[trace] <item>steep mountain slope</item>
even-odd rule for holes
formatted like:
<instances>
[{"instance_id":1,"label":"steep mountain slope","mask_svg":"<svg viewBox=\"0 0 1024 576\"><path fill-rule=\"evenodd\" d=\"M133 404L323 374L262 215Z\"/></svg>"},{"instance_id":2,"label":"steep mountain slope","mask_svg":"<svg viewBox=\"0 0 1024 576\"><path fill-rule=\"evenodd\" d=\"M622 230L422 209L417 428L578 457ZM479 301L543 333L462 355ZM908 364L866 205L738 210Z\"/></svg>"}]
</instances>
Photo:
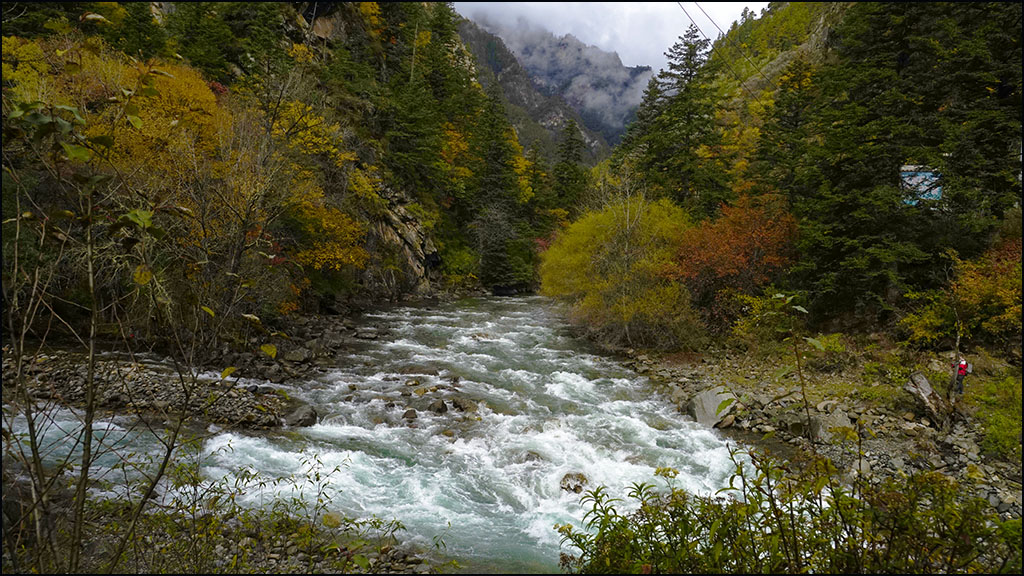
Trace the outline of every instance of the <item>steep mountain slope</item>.
<instances>
[{"instance_id":1,"label":"steep mountain slope","mask_svg":"<svg viewBox=\"0 0 1024 576\"><path fill-rule=\"evenodd\" d=\"M587 128L600 133L613 145L618 143L642 98L642 93L653 73L649 66L626 67L615 52L606 52L594 46L587 45L572 35L556 36L549 31L521 20L515 23L498 22L481 17L479 21L480 26L500 37L530 75L538 89L544 94L561 96L580 114Z\"/></svg>"},{"instance_id":2,"label":"steep mountain slope","mask_svg":"<svg viewBox=\"0 0 1024 576\"><path fill-rule=\"evenodd\" d=\"M586 147L585 162L592 165L609 154L609 146L601 134L585 127L585 119L558 94L544 93L537 88L537 82L522 65L499 37L485 30L472 21L464 20L459 24L459 34L467 48L476 58L478 79L486 88L496 81L500 86L507 104L507 114L518 132L520 143L526 148L536 142L542 155L550 160L554 158L560 134L571 119L581 128L580 135Z\"/></svg>"}]
</instances>

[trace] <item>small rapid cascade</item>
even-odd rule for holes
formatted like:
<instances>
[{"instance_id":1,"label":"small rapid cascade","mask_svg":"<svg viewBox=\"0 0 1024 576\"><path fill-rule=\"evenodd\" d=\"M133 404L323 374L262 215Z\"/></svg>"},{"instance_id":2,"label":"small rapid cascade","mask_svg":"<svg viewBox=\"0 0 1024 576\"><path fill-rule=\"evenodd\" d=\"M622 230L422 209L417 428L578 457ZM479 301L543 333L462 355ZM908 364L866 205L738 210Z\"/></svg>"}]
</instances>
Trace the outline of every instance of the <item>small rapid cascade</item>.
<instances>
[{"instance_id":1,"label":"small rapid cascade","mask_svg":"<svg viewBox=\"0 0 1024 576\"><path fill-rule=\"evenodd\" d=\"M543 297L471 299L441 305L400 307L366 314L359 322L377 328L378 339L354 341L335 366L311 381L291 381L276 387L313 405L322 418L312 427L259 432L215 429L202 448L207 479L232 481L245 467L271 478L302 474L316 461L322 464L319 486L307 477L301 497L315 500L318 487L329 510L356 517L373 516L400 521L406 528L398 537L429 549L442 537L446 555L457 559L466 570L489 572L558 572L559 534L552 528L556 523L580 525L585 512L578 494L560 488L565 475L579 473L587 478L586 490L604 484L613 496L623 498L633 482L654 482L655 467L673 467L680 471L675 483L686 490L707 494L726 486L734 467L725 441L714 431L684 420L645 378L591 348L586 342L570 335L556 308ZM253 505L296 494L276 488L248 488L245 496Z\"/></svg>"}]
</instances>

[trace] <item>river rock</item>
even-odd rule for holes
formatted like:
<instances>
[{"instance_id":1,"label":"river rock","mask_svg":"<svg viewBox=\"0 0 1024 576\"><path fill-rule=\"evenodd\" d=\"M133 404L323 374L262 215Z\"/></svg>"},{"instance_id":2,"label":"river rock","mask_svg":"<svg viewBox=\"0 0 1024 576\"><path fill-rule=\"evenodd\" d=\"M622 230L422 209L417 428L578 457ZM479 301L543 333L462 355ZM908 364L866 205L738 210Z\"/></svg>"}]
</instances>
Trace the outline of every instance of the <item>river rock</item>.
<instances>
[{"instance_id":1,"label":"river rock","mask_svg":"<svg viewBox=\"0 0 1024 576\"><path fill-rule=\"evenodd\" d=\"M939 423L940 426L947 421L947 417L950 413L949 405L941 395L934 391L926 377L921 372L914 372L906 383L903 388L917 399L920 404L925 408L932 422Z\"/></svg>"},{"instance_id":2,"label":"river rock","mask_svg":"<svg viewBox=\"0 0 1024 576\"><path fill-rule=\"evenodd\" d=\"M715 427L722 429L726 429L730 427L734 424L735 420L735 416L733 414L729 414L718 423Z\"/></svg>"},{"instance_id":3,"label":"river rock","mask_svg":"<svg viewBox=\"0 0 1024 576\"><path fill-rule=\"evenodd\" d=\"M403 414L403 418L410 420L412 420L418 418L418 414L416 410L414 409L407 409Z\"/></svg>"},{"instance_id":4,"label":"river rock","mask_svg":"<svg viewBox=\"0 0 1024 576\"><path fill-rule=\"evenodd\" d=\"M583 473L573 472L564 475L560 482L560 488L565 491L579 494L589 482L588 478Z\"/></svg>"},{"instance_id":5,"label":"river rock","mask_svg":"<svg viewBox=\"0 0 1024 576\"><path fill-rule=\"evenodd\" d=\"M286 424L290 427L303 427L315 425L319 416L316 411L311 405L301 405L285 418Z\"/></svg>"},{"instance_id":6,"label":"river rock","mask_svg":"<svg viewBox=\"0 0 1024 576\"><path fill-rule=\"evenodd\" d=\"M443 414L448 411L448 407L444 400L438 399L432 402L428 407L428 409L437 414Z\"/></svg>"},{"instance_id":7,"label":"river rock","mask_svg":"<svg viewBox=\"0 0 1024 576\"><path fill-rule=\"evenodd\" d=\"M284 354L282 358L289 362L299 363L308 361L313 356L310 350L303 347L299 347Z\"/></svg>"},{"instance_id":8,"label":"river rock","mask_svg":"<svg viewBox=\"0 0 1024 576\"><path fill-rule=\"evenodd\" d=\"M811 417L811 435L815 440L823 442L830 442L834 436L833 429L838 428L852 428L853 424L845 412L841 409L836 409L831 414L823 415L816 415Z\"/></svg>"},{"instance_id":9,"label":"river rock","mask_svg":"<svg viewBox=\"0 0 1024 576\"><path fill-rule=\"evenodd\" d=\"M721 386L717 386L701 392L691 398L687 405L687 411L697 422L712 428L733 410L735 399L734 395ZM723 408L722 404L727 401L731 402Z\"/></svg>"},{"instance_id":10,"label":"river rock","mask_svg":"<svg viewBox=\"0 0 1024 576\"><path fill-rule=\"evenodd\" d=\"M475 412L479 409L477 403L465 397L457 397L452 400L453 407L463 412Z\"/></svg>"}]
</instances>

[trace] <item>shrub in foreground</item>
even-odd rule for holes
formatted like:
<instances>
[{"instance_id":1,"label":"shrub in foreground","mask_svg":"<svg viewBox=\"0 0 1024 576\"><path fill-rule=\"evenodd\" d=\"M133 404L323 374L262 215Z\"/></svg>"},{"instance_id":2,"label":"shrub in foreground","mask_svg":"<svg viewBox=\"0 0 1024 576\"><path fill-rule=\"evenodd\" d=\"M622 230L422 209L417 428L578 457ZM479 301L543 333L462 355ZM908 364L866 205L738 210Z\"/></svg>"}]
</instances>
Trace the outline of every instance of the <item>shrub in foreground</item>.
<instances>
[{"instance_id":1,"label":"shrub in foreground","mask_svg":"<svg viewBox=\"0 0 1024 576\"><path fill-rule=\"evenodd\" d=\"M752 456L749 462L738 464L730 488L723 490L724 496L695 496L673 486L674 469L658 469L657 474L669 480L667 493L647 484L635 484L627 497L637 506L634 512L621 512L621 504L601 487L588 492L582 501L591 508L585 517L585 531L568 525L557 526L564 544L575 549L561 556L562 567L569 572L588 573L942 573L962 572L1021 573L1021 520L1001 522L980 499L964 499L964 492L954 481L938 473L923 473L873 486L861 481L846 486L828 460L815 461L797 473L766 457Z\"/></svg>"}]
</instances>

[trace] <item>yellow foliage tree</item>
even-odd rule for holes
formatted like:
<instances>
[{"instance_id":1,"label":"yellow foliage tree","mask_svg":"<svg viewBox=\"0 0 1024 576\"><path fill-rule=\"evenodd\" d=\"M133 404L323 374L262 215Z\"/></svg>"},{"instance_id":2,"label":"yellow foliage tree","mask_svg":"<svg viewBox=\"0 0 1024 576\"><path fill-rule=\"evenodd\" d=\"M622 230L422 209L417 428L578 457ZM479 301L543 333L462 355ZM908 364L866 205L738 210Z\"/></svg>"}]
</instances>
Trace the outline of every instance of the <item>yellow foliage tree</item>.
<instances>
[{"instance_id":1,"label":"yellow foliage tree","mask_svg":"<svg viewBox=\"0 0 1024 576\"><path fill-rule=\"evenodd\" d=\"M689 225L689 218L684 211L666 200L651 203L637 196L616 202L599 211L588 212L562 232L542 257L541 272L542 294L562 299L571 304L575 318L610 344L653 347L696 346L702 332L700 324L690 307L686 289L663 274Z\"/></svg>"}]
</instances>

